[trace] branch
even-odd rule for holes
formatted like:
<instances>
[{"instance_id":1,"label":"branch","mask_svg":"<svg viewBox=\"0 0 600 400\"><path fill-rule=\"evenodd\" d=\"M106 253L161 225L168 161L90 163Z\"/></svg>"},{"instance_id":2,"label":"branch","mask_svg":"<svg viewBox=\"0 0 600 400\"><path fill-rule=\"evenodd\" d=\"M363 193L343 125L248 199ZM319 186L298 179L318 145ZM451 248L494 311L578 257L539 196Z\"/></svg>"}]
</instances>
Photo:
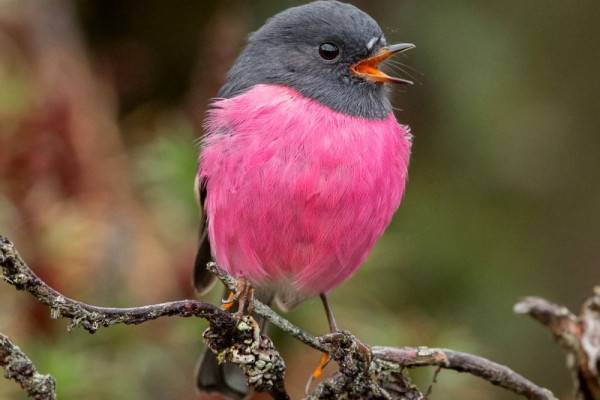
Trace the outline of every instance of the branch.
<instances>
[{"instance_id":1,"label":"branch","mask_svg":"<svg viewBox=\"0 0 600 400\"><path fill-rule=\"evenodd\" d=\"M0 236L0 265L2 272L1 278L19 290L25 290L35 297L38 301L50 307L52 319L63 317L70 320L68 330L79 325L92 334L100 328L118 324L138 324L166 316L189 317L199 317L207 320L210 326L204 335L208 347L224 360L236 363L246 372L249 379L249 385L258 391L270 392L277 399L288 399L283 383L285 366L282 358L275 349L270 339L257 333L257 328L248 323L242 324L239 318L211 304L195 300L183 300L131 308L113 308L93 306L68 298L50 287L35 274L22 259L11 242ZM265 370L266 364L258 361L262 359L268 359L271 366L278 367L270 371ZM240 358L235 356L242 353L249 353L252 357Z\"/></svg>"},{"instance_id":2,"label":"branch","mask_svg":"<svg viewBox=\"0 0 600 400\"><path fill-rule=\"evenodd\" d=\"M0 365L5 371L5 378L15 380L27 394L31 398L37 400L56 400L55 385L54 379L49 375L43 375L38 372L30 358L24 353L4 335L0 334Z\"/></svg>"},{"instance_id":3,"label":"branch","mask_svg":"<svg viewBox=\"0 0 600 400\"><path fill-rule=\"evenodd\" d=\"M481 357L447 349L438 349L423 347L407 347L399 348L374 346L372 352L375 364L380 360L396 363L400 367L410 368L432 366L463 372L479 377L505 389L524 396L529 399L542 400L552 400L556 398L549 390L539 387L521 375L507 367L493 362ZM277 314L269 307L254 299L255 313L264 317L285 332L317 350L325 352L332 352L331 347L325 344L325 337L315 337L305 332ZM214 263L209 263L208 267L225 285L229 290L236 291L236 280L222 270ZM379 369L387 367L378 364Z\"/></svg>"},{"instance_id":4,"label":"branch","mask_svg":"<svg viewBox=\"0 0 600 400\"><path fill-rule=\"evenodd\" d=\"M420 347L405 347L401 348L383 347L372 347L374 357L384 360L394 362L407 368L427 366L435 366L445 369L468 373L481 378L495 385L524 396L529 399L552 400L556 399L550 391L534 384L530 381L507 367L478 356L447 349Z\"/></svg>"},{"instance_id":5,"label":"branch","mask_svg":"<svg viewBox=\"0 0 600 400\"><path fill-rule=\"evenodd\" d=\"M132 308L112 308L93 306L68 298L51 288L31 271L19 255L11 242L0 236L0 264L3 280L19 289L27 291L42 303L50 307L52 318L64 317L70 320L69 328L80 326L92 333L103 327L119 324L138 324L165 316L206 318L210 325L204 336L208 346L222 359L238 364L246 374L252 387L260 391L268 391L277 399L288 399L283 383L285 364L268 337L261 335L254 320L249 317L238 317L211 304L195 300L184 300ZM508 368L476 356L443 349L413 348L367 347L350 334L345 332L316 337L300 329L259 301L253 299L254 313L263 317L286 333L317 350L331 354L340 367L340 371L333 377L321 383L308 398L315 399L335 398L343 393L365 398L400 398L421 399L425 398L402 373L405 368L432 366L466 372L533 400L555 400L554 396L547 390L539 387ZM211 262L208 267L223 283L229 290L237 291L238 281ZM266 359L271 360L267 363L259 362Z\"/></svg>"},{"instance_id":6,"label":"branch","mask_svg":"<svg viewBox=\"0 0 600 400\"><path fill-rule=\"evenodd\" d=\"M577 317L565 307L549 302L545 299L534 297L527 298L515 305L514 310L517 314L527 314L550 329L555 338L567 354L567 365L571 371L576 389L576 398L583 400L600 400L600 287L597 287L593 296L584 303L581 314Z\"/></svg>"},{"instance_id":7,"label":"branch","mask_svg":"<svg viewBox=\"0 0 600 400\"><path fill-rule=\"evenodd\" d=\"M50 287L37 276L24 262L10 241L0 236L0 262L3 280L12 285L18 290L25 290L35 297L38 301L50 308L53 320L62 317L70 319L69 330L79 325L89 332L94 333L101 327L106 327L116 324L138 324L164 316L199 317L206 319L212 324L223 325L235 325L232 315L211 304L195 300L184 300L130 308L109 308L90 305L68 298Z\"/></svg>"}]
</instances>

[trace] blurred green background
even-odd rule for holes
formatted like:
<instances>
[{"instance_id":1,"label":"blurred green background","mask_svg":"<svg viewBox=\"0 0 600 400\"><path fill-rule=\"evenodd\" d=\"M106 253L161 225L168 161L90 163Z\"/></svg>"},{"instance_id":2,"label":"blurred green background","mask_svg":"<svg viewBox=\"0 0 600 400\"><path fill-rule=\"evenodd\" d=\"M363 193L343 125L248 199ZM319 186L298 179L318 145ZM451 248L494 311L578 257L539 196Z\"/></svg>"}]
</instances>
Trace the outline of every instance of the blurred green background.
<instances>
[{"instance_id":1,"label":"blurred green background","mask_svg":"<svg viewBox=\"0 0 600 400\"><path fill-rule=\"evenodd\" d=\"M475 353L508 365L567 399L571 392L562 354L546 332L528 319L511 314L512 305L524 295L541 295L575 309L600 281L598 246L600 235L600 23L600 4L596 1L540 1L361 1L353 2L379 21L390 41L410 41L418 46L399 60L420 84L393 92L399 121L411 125L415 140L406 198L394 221L363 268L331 296L339 324L370 344L442 346ZM192 193L198 137L206 104L216 93L246 36L274 13L301 2L266 0L254 1L0 0L0 232L14 240L25 258L42 277L68 296L99 305L129 306L194 296L189 281L196 243L197 212ZM115 327L90 335L81 330L65 332L66 321L50 321L48 310L7 286L0 286L0 331L10 336L35 360L40 370L56 376L60 399L195 399L192 378L205 323L197 320L161 320L134 327ZM433 392L432 399L512 399L517 398L473 377L443 371ZM276 331L274 338L288 360L288 385L297 398L320 355ZM324 333L327 325L318 301L306 302L288 317L311 332ZM0 399L22 399L15 383L0 379ZM424 388L429 384L432 371L421 371L415 377Z\"/></svg>"}]
</instances>

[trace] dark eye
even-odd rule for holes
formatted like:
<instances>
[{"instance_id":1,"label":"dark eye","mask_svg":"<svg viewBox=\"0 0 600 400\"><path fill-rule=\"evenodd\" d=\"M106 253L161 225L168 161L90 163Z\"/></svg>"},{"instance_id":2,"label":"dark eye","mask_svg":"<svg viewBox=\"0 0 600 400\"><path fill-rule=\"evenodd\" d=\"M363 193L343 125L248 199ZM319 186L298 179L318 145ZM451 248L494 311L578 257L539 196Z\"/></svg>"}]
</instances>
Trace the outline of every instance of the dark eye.
<instances>
[{"instance_id":1,"label":"dark eye","mask_svg":"<svg viewBox=\"0 0 600 400\"><path fill-rule=\"evenodd\" d=\"M319 53L322 58L329 61L336 59L339 55L340 51L338 47L335 44L327 42L328 43L324 43L319 46Z\"/></svg>"}]
</instances>

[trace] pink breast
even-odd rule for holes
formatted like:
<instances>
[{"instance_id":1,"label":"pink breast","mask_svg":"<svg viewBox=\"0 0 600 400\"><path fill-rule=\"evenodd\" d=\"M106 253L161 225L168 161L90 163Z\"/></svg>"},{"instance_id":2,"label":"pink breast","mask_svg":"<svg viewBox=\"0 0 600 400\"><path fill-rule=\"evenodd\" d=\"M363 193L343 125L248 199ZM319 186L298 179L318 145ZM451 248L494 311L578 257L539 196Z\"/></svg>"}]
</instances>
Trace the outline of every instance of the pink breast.
<instances>
[{"instance_id":1,"label":"pink breast","mask_svg":"<svg viewBox=\"0 0 600 400\"><path fill-rule=\"evenodd\" d=\"M398 124L392 113L385 120L370 120L338 113L283 86L259 85L239 96L216 101L208 116L206 136L200 158L199 176L206 181L207 193L205 208L208 218L210 240L216 261L231 274L245 277L258 284L284 282L307 294L327 292L352 274L364 260L389 223L402 198L406 181L410 150L410 136L408 128Z\"/></svg>"}]
</instances>

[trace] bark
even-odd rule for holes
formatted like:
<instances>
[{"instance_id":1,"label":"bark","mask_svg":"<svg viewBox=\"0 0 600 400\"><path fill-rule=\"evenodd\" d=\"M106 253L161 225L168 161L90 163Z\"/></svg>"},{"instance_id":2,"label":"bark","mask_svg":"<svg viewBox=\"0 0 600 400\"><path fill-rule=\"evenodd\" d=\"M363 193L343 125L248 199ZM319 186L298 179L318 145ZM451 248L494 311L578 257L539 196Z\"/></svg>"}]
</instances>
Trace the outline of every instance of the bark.
<instances>
[{"instance_id":1,"label":"bark","mask_svg":"<svg viewBox=\"0 0 600 400\"><path fill-rule=\"evenodd\" d=\"M65 318L69 320L68 330L79 326L91 333L116 324L138 324L162 317L196 317L206 319L210 326L204 334L205 342L220 360L235 363L245 372L250 386L256 390L270 393L274 399L289 399L284 385L285 363L269 337L261 334L257 322L249 315L229 312L212 304L190 299L130 308L99 307L68 298L46 284L28 267L9 240L0 236L0 266L3 280L17 289L26 291L49 308L52 318ZM407 368L425 367L429 366L468 373L529 399L542 400L556 400L552 392L538 386L509 368L477 356L446 349L435 349L423 347L368 347L350 333L342 332L316 337L294 325L255 298L251 298L250 308L255 314L263 317L286 333L317 350L328 353L339 366L339 372L317 385L307 399L334 399L342 397L352 399L396 399L415 400L426 399L427 395L414 386L405 372ZM55 397L33 397L46 387L53 394L54 383L50 377L39 376L29 359L9 342L1 341L0 360L9 360L9 363L1 363L10 378L20 383L35 380L38 392L23 387L27 394L33 399L51 399ZM586 371L598 371L598 299L586 303L586 313L578 326L591 326L581 331L581 347L593 350L586 353ZM207 266L229 290L237 293L241 282L227 274L213 262ZM13 358L4 354L17 354L19 360L27 360L25 369L14 368ZM599 400L595 396L584 400Z\"/></svg>"}]
</instances>

